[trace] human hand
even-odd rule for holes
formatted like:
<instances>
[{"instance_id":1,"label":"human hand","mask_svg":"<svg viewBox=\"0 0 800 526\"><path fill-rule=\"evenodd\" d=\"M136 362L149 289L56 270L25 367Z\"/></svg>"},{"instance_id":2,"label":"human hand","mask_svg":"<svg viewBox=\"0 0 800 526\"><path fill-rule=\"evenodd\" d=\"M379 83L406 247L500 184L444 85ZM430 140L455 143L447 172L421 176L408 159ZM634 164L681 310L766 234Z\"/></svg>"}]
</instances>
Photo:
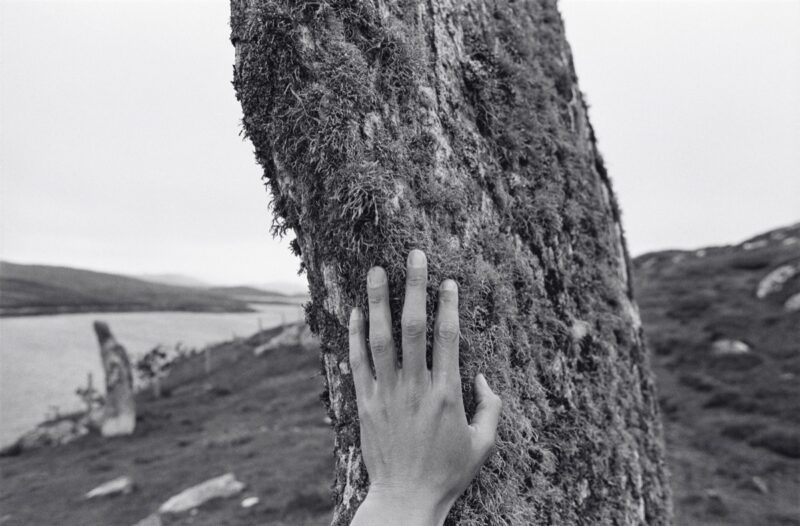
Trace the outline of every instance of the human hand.
<instances>
[{"instance_id":1,"label":"human hand","mask_svg":"<svg viewBox=\"0 0 800 526\"><path fill-rule=\"evenodd\" d=\"M459 341L458 292L455 281L445 280L440 287L434 334L432 371L426 366L426 305L427 261L423 251L414 250L408 256L405 299L402 316L402 368L397 368L397 358L392 337L388 286L385 271L379 267L371 268L367 279L369 302L369 343L375 369L375 378L371 371L365 335L365 320L359 308L352 311L349 331L350 363L355 385L360 420L361 444L364 460L371 482L367 497L357 512L352 525L383 524L425 525L442 524L453 503L466 488L490 454L494 445L501 406L501 399L492 392L482 374L475 377L475 390L478 405L472 424L468 423L463 405L458 357Z\"/></svg>"}]
</instances>

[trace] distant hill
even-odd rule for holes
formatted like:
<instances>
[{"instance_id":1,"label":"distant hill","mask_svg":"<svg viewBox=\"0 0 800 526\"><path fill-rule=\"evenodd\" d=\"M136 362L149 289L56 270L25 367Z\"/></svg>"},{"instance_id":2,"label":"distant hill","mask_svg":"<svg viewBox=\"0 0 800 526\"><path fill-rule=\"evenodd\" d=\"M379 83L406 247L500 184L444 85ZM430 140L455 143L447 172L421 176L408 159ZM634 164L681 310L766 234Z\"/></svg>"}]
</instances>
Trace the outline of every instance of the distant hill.
<instances>
[{"instance_id":1,"label":"distant hill","mask_svg":"<svg viewBox=\"0 0 800 526\"><path fill-rule=\"evenodd\" d=\"M251 310L246 302L215 292L149 282L127 276L63 267L39 265L26 265L0 261L0 316L77 312L156 311L156 310L210 312L245 312Z\"/></svg>"},{"instance_id":2,"label":"distant hill","mask_svg":"<svg viewBox=\"0 0 800 526\"><path fill-rule=\"evenodd\" d=\"M753 237L739 244L688 251L664 251L642 255L633 261L637 300L652 353L666 432L668 457L675 497L676 524L709 525L800 524L800 477L800 349L800 223Z\"/></svg>"},{"instance_id":3,"label":"distant hill","mask_svg":"<svg viewBox=\"0 0 800 526\"><path fill-rule=\"evenodd\" d=\"M272 282L256 283L250 283L248 286L261 290L271 291L291 296L295 296L308 295L308 289L307 285L300 285L294 282L278 281L270 281Z\"/></svg>"},{"instance_id":4,"label":"distant hill","mask_svg":"<svg viewBox=\"0 0 800 526\"><path fill-rule=\"evenodd\" d=\"M145 281L170 285L198 288L210 288L209 284L193 277L180 274L170 273L163 273L159 274L144 274L133 276L134 277Z\"/></svg>"},{"instance_id":5,"label":"distant hill","mask_svg":"<svg viewBox=\"0 0 800 526\"><path fill-rule=\"evenodd\" d=\"M228 287L215 287L208 289L209 291L232 297L250 303L287 304L303 304L309 299L307 294L288 294L272 291L250 286L230 286Z\"/></svg>"}]
</instances>

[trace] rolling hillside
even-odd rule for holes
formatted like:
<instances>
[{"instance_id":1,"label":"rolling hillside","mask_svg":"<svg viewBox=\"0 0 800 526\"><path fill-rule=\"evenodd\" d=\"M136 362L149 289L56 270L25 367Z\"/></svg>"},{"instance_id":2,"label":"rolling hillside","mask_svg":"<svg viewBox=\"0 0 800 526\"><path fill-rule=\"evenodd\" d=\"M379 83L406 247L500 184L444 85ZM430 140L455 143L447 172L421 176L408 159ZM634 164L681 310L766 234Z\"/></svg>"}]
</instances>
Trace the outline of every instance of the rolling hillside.
<instances>
[{"instance_id":1,"label":"rolling hillside","mask_svg":"<svg viewBox=\"0 0 800 526\"><path fill-rule=\"evenodd\" d=\"M301 305L308 301L309 298L307 294L286 294L250 286L231 286L229 287L218 287L210 288L209 291L238 299L250 303L256 303Z\"/></svg>"},{"instance_id":2,"label":"rolling hillside","mask_svg":"<svg viewBox=\"0 0 800 526\"><path fill-rule=\"evenodd\" d=\"M664 420L676 513L676 524L699 525L800 525L800 326L800 224L759 235L738 245L690 251L669 251L647 254L635 259L636 295L652 354Z\"/></svg>"},{"instance_id":3,"label":"rolling hillside","mask_svg":"<svg viewBox=\"0 0 800 526\"><path fill-rule=\"evenodd\" d=\"M208 312L245 312L251 310L246 302L221 293L192 288L155 283L120 275L62 267L39 265L25 265L0 261L0 316L79 312L154 311L158 310Z\"/></svg>"}]
</instances>

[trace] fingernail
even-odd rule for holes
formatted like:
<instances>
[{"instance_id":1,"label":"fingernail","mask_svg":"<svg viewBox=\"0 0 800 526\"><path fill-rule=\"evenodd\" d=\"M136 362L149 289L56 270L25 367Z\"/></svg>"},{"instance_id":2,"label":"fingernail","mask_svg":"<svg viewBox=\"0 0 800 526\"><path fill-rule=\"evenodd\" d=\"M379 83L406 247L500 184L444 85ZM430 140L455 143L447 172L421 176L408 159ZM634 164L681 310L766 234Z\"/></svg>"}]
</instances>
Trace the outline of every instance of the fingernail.
<instances>
[{"instance_id":1,"label":"fingernail","mask_svg":"<svg viewBox=\"0 0 800 526\"><path fill-rule=\"evenodd\" d=\"M408 260L408 265L411 267L424 267L426 264L426 257L424 252L418 249L414 249L409 253Z\"/></svg>"},{"instance_id":2,"label":"fingernail","mask_svg":"<svg viewBox=\"0 0 800 526\"><path fill-rule=\"evenodd\" d=\"M441 289L445 291L453 291L457 290L457 285L455 281L448 279L443 282L441 286Z\"/></svg>"},{"instance_id":3,"label":"fingernail","mask_svg":"<svg viewBox=\"0 0 800 526\"><path fill-rule=\"evenodd\" d=\"M372 267L368 273L367 279L368 285L372 286L376 286L381 285L386 281L385 271L380 267Z\"/></svg>"}]
</instances>

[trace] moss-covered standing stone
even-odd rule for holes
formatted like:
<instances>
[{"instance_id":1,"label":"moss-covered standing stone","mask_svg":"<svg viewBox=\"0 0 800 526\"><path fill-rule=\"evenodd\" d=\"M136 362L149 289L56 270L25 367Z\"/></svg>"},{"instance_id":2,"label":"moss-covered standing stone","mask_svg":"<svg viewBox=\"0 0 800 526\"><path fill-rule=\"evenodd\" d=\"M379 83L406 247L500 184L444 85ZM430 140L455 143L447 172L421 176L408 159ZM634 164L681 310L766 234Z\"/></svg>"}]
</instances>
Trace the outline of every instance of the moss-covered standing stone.
<instances>
[{"instance_id":1,"label":"moss-covered standing stone","mask_svg":"<svg viewBox=\"0 0 800 526\"><path fill-rule=\"evenodd\" d=\"M428 313L432 314L436 287L444 277L459 281L461 292L461 367L464 380L481 370L505 402L497 451L450 514L451 524L669 524L671 516L660 423L653 383L632 289L619 211L588 120L555 0L304 1L231 0L232 41L236 49L234 85L243 109L243 123L272 194L276 233L293 230L313 296L306 317L322 341L322 362L328 387L323 396L336 432L335 525L347 525L369 485L360 454L356 405L347 358L347 320L351 306L366 307L365 274L371 265L383 265L389 275L395 324L399 324L406 253L416 247L428 253L430 280ZM468 381L463 390L467 407L474 405Z\"/></svg>"}]
</instances>

